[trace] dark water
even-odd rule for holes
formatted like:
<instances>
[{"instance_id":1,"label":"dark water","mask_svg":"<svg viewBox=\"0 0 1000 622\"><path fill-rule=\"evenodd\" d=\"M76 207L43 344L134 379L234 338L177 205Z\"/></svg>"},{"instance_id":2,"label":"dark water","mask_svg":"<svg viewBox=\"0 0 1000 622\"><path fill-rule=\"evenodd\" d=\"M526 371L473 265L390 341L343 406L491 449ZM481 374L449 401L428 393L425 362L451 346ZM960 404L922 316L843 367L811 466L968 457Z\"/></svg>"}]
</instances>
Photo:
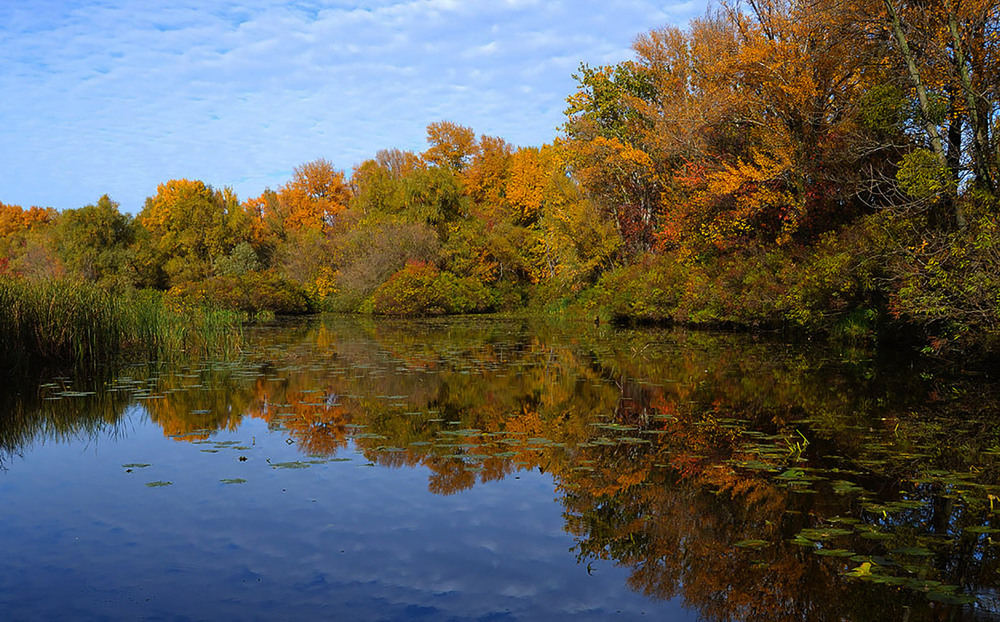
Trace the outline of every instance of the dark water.
<instances>
[{"instance_id":1,"label":"dark water","mask_svg":"<svg viewBox=\"0 0 1000 622\"><path fill-rule=\"evenodd\" d=\"M982 372L952 374L867 352L794 345L759 337L474 318L404 323L333 319L259 329L240 360L130 366L101 379L59 378L7 388L0 403L0 619L533 620L1000 620L1000 398L1000 390Z\"/></svg>"}]
</instances>

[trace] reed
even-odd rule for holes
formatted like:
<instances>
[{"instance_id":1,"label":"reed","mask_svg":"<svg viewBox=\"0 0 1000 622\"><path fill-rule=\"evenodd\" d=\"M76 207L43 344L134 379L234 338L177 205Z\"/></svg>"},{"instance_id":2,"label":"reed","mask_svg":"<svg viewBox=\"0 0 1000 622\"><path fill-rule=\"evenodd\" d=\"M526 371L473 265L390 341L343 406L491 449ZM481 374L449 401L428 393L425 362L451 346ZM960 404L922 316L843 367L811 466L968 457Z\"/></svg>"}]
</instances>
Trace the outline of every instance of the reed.
<instances>
[{"instance_id":1,"label":"reed","mask_svg":"<svg viewBox=\"0 0 1000 622\"><path fill-rule=\"evenodd\" d=\"M0 276L0 367L9 371L25 371L41 366L70 366L76 368L91 368L126 355L142 356L148 358L170 358L197 353L225 356L241 351L243 339L242 325L246 318L239 313L201 308L173 308L166 302L162 293L150 291L114 293L90 284L64 280L25 280Z\"/></svg>"}]
</instances>

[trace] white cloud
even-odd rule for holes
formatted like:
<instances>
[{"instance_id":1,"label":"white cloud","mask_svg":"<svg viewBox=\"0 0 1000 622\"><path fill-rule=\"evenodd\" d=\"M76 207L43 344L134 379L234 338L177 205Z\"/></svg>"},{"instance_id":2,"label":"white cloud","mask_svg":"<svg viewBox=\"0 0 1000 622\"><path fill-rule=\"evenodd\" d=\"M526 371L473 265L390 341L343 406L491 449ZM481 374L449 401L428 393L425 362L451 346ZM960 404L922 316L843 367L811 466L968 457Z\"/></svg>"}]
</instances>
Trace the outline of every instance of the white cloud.
<instances>
[{"instance_id":1,"label":"white cloud","mask_svg":"<svg viewBox=\"0 0 1000 622\"><path fill-rule=\"evenodd\" d=\"M560 122L564 99L574 87L570 75L580 62L596 64L625 59L634 36L669 19L677 23L704 10L699 2L667 5L650 0L549 2L522 0L297 1L259 0L5 0L0 6L0 139L0 202L74 207L93 201L105 191L122 202L123 208L134 212L161 181L180 176L195 177L217 186L232 185L243 198L282 182L298 164L323 156L346 169L383 147L422 149L425 125L444 117L521 145L551 141Z\"/></svg>"}]
</instances>

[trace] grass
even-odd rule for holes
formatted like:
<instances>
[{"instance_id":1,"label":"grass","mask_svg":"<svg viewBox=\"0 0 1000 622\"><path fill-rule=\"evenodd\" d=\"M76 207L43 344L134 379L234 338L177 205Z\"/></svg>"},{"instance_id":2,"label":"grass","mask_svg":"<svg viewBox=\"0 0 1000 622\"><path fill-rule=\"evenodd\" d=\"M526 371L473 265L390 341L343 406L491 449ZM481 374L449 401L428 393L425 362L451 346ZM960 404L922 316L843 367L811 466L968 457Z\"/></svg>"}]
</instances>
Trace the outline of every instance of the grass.
<instances>
[{"instance_id":1,"label":"grass","mask_svg":"<svg viewBox=\"0 0 1000 622\"><path fill-rule=\"evenodd\" d=\"M149 358L169 358L182 354L202 353L224 355L237 352L243 343L242 325L247 317L239 312L171 306L160 292L149 291L114 293L90 284L64 280L25 280L0 276L0 369L10 372L27 371L42 366L67 366L75 368L92 368L127 355L143 356Z\"/></svg>"}]
</instances>

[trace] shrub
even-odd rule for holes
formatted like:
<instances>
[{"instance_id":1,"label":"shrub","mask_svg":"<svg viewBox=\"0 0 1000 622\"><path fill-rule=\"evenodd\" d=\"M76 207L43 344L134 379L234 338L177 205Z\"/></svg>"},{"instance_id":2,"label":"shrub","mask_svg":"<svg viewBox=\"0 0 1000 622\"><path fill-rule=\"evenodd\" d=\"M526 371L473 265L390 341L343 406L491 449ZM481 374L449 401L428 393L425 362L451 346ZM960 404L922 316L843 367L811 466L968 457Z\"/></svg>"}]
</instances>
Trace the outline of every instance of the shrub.
<instances>
[{"instance_id":1,"label":"shrub","mask_svg":"<svg viewBox=\"0 0 1000 622\"><path fill-rule=\"evenodd\" d=\"M488 292L482 284L471 278L461 278L449 272L442 271L427 262L409 262L405 267L394 274L378 288L365 306L365 310L378 314L408 316L466 313L485 311L492 307Z\"/></svg>"},{"instance_id":2,"label":"shrub","mask_svg":"<svg viewBox=\"0 0 1000 622\"><path fill-rule=\"evenodd\" d=\"M996 205L977 205L970 201L965 206L969 224L966 229L952 232L924 232L919 235L899 236L885 247L886 278L883 284L887 291L889 312L894 318L920 328L938 351L946 346L974 345L993 349L1000 341L1000 226L996 223Z\"/></svg>"},{"instance_id":3,"label":"shrub","mask_svg":"<svg viewBox=\"0 0 1000 622\"><path fill-rule=\"evenodd\" d=\"M343 256L335 281L335 291L330 297L330 305L335 311L353 312L395 273L404 268L408 261L427 262L435 260L440 249L436 232L429 225L387 221L365 224L350 232L343 241Z\"/></svg>"},{"instance_id":4,"label":"shrub","mask_svg":"<svg viewBox=\"0 0 1000 622\"><path fill-rule=\"evenodd\" d=\"M740 251L702 261L681 261L671 254L646 256L627 266L605 273L587 299L594 300L612 317L645 321L671 321L693 324L734 324L748 326L796 325L815 330L827 330L858 308L867 306L874 287L872 254L863 252L864 238L862 228L848 228L837 234L829 234L811 247Z\"/></svg>"},{"instance_id":5,"label":"shrub","mask_svg":"<svg viewBox=\"0 0 1000 622\"><path fill-rule=\"evenodd\" d=\"M271 271L264 272L250 272L240 275L217 276L200 281L189 282L173 286L167 293L168 297L175 305L180 307L209 306L255 314L262 312L271 312L284 315L292 315L308 313L312 310L307 294L299 285Z\"/></svg>"}]
</instances>

